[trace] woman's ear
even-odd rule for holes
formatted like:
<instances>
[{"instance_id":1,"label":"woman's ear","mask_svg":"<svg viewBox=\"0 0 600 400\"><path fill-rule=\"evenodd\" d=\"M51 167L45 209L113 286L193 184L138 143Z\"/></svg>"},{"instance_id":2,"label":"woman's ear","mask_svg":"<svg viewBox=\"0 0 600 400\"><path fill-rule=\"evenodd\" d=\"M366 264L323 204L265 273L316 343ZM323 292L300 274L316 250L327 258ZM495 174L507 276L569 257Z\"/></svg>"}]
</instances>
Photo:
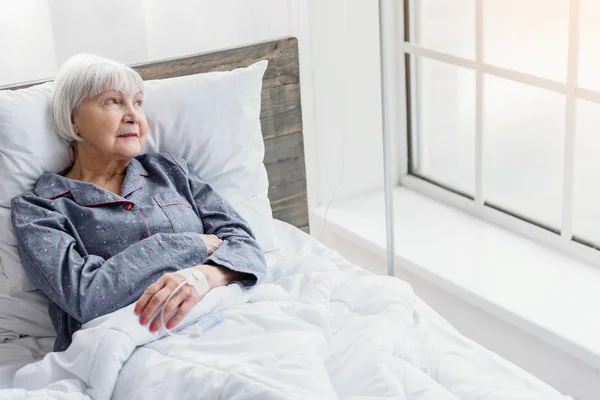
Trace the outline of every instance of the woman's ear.
<instances>
[{"instance_id":1,"label":"woman's ear","mask_svg":"<svg viewBox=\"0 0 600 400\"><path fill-rule=\"evenodd\" d=\"M71 114L71 121L73 130L77 136L80 136L79 133L77 125L75 119L76 121L76 117L75 112L74 110Z\"/></svg>"}]
</instances>

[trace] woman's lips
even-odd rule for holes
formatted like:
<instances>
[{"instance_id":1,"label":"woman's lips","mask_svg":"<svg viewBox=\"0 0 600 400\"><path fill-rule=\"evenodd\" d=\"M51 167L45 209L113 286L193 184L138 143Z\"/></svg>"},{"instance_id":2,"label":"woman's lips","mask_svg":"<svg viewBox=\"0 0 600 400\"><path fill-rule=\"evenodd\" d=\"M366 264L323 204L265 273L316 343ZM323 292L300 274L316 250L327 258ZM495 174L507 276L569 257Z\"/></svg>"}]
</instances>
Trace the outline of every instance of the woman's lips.
<instances>
[{"instance_id":1,"label":"woman's lips","mask_svg":"<svg viewBox=\"0 0 600 400\"><path fill-rule=\"evenodd\" d=\"M136 138L139 136L135 133L126 133L128 134L118 135L118 138L131 139Z\"/></svg>"}]
</instances>

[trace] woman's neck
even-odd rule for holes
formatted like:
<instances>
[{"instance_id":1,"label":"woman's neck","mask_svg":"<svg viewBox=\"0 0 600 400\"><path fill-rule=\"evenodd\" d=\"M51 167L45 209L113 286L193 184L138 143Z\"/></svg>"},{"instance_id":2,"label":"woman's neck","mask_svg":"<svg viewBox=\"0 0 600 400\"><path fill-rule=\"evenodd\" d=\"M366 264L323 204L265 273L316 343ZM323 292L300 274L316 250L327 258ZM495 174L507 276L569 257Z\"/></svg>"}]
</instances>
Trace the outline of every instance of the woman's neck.
<instances>
[{"instance_id":1,"label":"woman's neck","mask_svg":"<svg viewBox=\"0 0 600 400\"><path fill-rule=\"evenodd\" d=\"M124 178L127 166L131 160L116 159L112 159L105 157L99 157L96 155L87 154L79 148L79 151L75 151L75 160L70 170L65 176L68 178L96 184L101 187L119 194Z\"/></svg>"}]
</instances>

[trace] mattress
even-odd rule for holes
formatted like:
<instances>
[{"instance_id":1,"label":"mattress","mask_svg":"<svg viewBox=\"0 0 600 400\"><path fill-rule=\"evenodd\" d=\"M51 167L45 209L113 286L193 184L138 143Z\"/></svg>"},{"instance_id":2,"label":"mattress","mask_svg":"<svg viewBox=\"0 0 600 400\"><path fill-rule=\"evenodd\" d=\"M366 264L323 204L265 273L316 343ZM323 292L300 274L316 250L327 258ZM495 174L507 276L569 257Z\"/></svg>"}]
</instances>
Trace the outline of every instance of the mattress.
<instances>
[{"instance_id":1,"label":"mattress","mask_svg":"<svg viewBox=\"0 0 600 400\"><path fill-rule=\"evenodd\" d=\"M62 356L51 356L18 372L15 382L28 391L7 391L8 398L35 398L46 395L59 399L78 393L84 398L148 398L162 390L172 394L184 389L176 398L302 399L401 398L420 400L471 399L505 400L510 399L568 399L541 381L462 335L414 294L409 286L396 279L379 277L349 262L338 254L291 225L276 220L275 227L281 251L267 256L269 268L268 284L251 292L249 304L243 305L244 294L231 287L225 303L215 300L225 291L218 291L194 308L221 308L225 322L206 332L199 323L186 328L188 333L158 340L147 332L140 332L134 344L131 340L137 327L127 327L130 311L123 309L110 318L101 317L86 326L87 333ZM9 387L17 369L43 356L52 346L52 338L22 338L0 346L2 385ZM193 376L195 381L204 382L193 392L177 383L180 376ZM289 301L289 293L299 293L302 305ZM203 335L205 343L183 341ZM80 356L96 345L92 356ZM244 312L235 312L236 306L247 306ZM117 351L112 348L115 343L124 343ZM236 361L228 365L227 356L234 357ZM375 285L380 285L377 291L369 292ZM55 382L56 375L64 379ZM287 281L280 287L275 283Z\"/></svg>"}]
</instances>

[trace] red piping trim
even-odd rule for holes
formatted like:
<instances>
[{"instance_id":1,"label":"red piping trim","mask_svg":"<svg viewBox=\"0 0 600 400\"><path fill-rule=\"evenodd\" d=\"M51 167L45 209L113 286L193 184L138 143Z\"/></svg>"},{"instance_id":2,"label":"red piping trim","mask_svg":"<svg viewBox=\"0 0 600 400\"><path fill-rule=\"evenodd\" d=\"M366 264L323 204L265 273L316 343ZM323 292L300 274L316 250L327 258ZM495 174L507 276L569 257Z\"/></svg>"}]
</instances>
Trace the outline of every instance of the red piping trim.
<instances>
[{"instance_id":1,"label":"red piping trim","mask_svg":"<svg viewBox=\"0 0 600 400\"><path fill-rule=\"evenodd\" d=\"M121 203L126 203L130 202L133 203L133 202L126 200L119 200L115 201L105 202L91 203L87 204L83 204L83 206L91 206L108 204Z\"/></svg>"},{"instance_id":2,"label":"red piping trim","mask_svg":"<svg viewBox=\"0 0 600 400\"><path fill-rule=\"evenodd\" d=\"M129 192L121 196L121 197L125 197L137 190L145 186L143 183L142 185L134 189L133 189Z\"/></svg>"}]
</instances>

